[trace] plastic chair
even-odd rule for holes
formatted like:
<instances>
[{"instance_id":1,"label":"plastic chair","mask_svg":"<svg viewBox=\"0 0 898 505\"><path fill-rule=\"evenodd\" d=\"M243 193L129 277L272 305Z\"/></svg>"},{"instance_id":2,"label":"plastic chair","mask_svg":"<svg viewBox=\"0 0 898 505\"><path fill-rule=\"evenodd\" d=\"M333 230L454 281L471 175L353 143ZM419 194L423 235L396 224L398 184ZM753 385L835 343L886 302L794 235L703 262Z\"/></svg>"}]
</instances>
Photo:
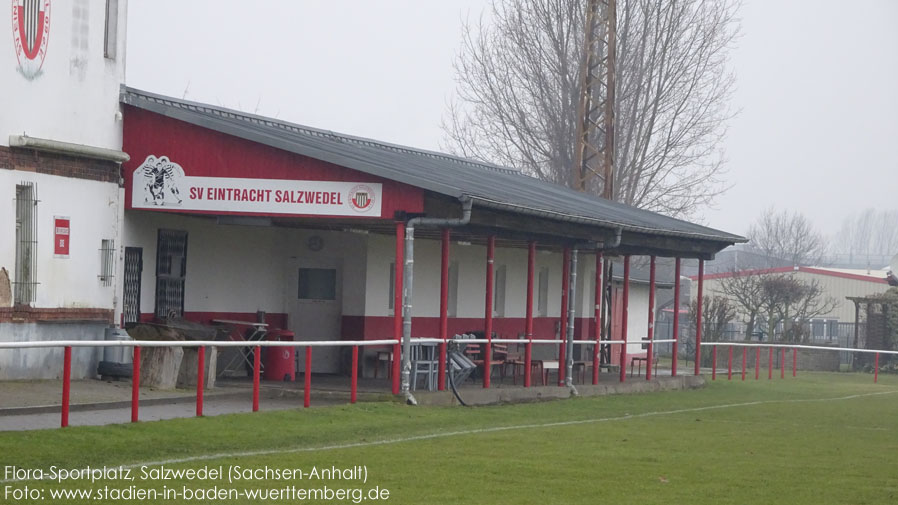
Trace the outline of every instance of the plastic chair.
<instances>
[{"instance_id":1,"label":"plastic chair","mask_svg":"<svg viewBox=\"0 0 898 505\"><path fill-rule=\"evenodd\" d=\"M412 390L416 390L417 380L419 375L424 374L426 379L425 382L427 389L432 391L436 389L437 376L439 368L437 353L437 345L432 343L420 343L412 345L410 357L411 361L411 386Z\"/></svg>"}]
</instances>

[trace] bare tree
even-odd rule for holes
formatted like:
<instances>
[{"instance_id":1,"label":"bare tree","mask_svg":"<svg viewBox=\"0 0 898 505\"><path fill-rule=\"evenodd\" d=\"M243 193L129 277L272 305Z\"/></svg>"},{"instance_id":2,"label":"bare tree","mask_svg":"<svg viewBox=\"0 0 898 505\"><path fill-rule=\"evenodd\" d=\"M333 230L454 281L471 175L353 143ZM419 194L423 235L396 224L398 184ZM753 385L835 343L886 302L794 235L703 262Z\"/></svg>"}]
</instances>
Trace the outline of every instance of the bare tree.
<instances>
[{"instance_id":1,"label":"bare tree","mask_svg":"<svg viewBox=\"0 0 898 505\"><path fill-rule=\"evenodd\" d=\"M795 266L820 264L826 252L826 242L824 236L818 232L807 218L799 212L777 211L773 208L768 208L749 229L747 234L750 240L751 247L762 253L770 260L776 259L785 260Z\"/></svg>"},{"instance_id":2,"label":"bare tree","mask_svg":"<svg viewBox=\"0 0 898 505\"><path fill-rule=\"evenodd\" d=\"M755 332L755 328L762 309L764 300L763 296L764 292L761 280L761 276L751 272L732 271L728 277L722 278L718 284L717 291L722 295L732 300L743 317L746 324L745 339L749 340Z\"/></svg>"},{"instance_id":3,"label":"bare tree","mask_svg":"<svg viewBox=\"0 0 898 505\"><path fill-rule=\"evenodd\" d=\"M715 296L703 296L702 315L702 326L703 342L718 342L723 340L727 326L737 315L736 305L726 297L714 295ZM697 316L698 300L694 300L690 304L689 313L690 324L694 335L697 328ZM703 348L701 354L702 366L709 366L714 348Z\"/></svg>"},{"instance_id":4,"label":"bare tree","mask_svg":"<svg viewBox=\"0 0 898 505\"><path fill-rule=\"evenodd\" d=\"M898 210L878 210L869 208L860 213L848 216L844 219L840 229L833 241L836 254L840 260L845 260L849 263L865 262L882 263L887 262L894 254L898 253ZM867 266L882 266L871 264Z\"/></svg>"},{"instance_id":5,"label":"bare tree","mask_svg":"<svg viewBox=\"0 0 898 505\"><path fill-rule=\"evenodd\" d=\"M632 205L682 217L713 201L722 191L723 154L720 146L731 114L728 104L735 78L727 69L728 53L738 29L736 0L687 0L672 3L652 0L618 0L617 99L615 105L615 199ZM585 0L493 0L490 23L465 24L461 51L455 62L458 98L450 104L443 126L448 138L445 147L459 155L515 167L544 180L568 185L574 157L578 99L578 90L585 6ZM599 193L603 183L596 177L589 182L589 190Z\"/></svg>"},{"instance_id":6,"label":"bare tree","mask_svg":"<svg viewBox=\"0 0 898 505\"><path fill-rule=\"evenodd\" d=\"M772 340L781 324L783 339L794 342L808 340L811 320L829 313L838 306L839 301L827 294L816 279L803 280L790 273L784 274L766 273L762 271L737 272L720 282L718 290L721 294L730 300L747 319L747 338L751 335L758 323L766 323L766 333Z\"/></svg>"}]
</instances>

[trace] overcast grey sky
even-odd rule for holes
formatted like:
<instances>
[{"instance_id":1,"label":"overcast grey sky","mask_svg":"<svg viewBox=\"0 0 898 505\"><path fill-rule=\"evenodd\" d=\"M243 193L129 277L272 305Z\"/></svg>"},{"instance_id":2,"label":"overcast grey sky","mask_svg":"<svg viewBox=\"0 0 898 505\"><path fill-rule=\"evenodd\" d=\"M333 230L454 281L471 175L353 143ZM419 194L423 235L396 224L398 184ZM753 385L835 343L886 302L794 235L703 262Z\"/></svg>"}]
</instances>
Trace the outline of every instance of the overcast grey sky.
<instances>
[{"instance_id":1,"label":"overcast grey sky","mask_svg":"<svg viewBox=\"0 0 898 505\"><path fill-rule=\"evenodd\" d=\"M453 57L459 47L463 18L483 15L490 0L262 1L250 3L238 1L129 0L127 84L155 92L262 114L306 125L428 149L439 149L443 134L438 124L454 91ZM741 112L732 122L726 144L729 189L703 217L706 224L741 234L767 206L800 210L825 232L836 232L843 216L869 207L898 209L898 0L743 0L741 36L731 58L738 81L732 106Z\"/></svg>"}]
</instances>

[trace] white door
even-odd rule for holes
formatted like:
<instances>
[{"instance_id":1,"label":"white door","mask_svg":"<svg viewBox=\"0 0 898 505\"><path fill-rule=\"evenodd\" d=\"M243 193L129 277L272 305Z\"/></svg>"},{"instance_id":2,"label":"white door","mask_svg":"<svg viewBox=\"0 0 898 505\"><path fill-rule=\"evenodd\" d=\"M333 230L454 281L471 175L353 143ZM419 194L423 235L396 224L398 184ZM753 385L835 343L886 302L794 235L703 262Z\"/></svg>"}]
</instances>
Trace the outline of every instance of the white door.
<instances>
[{"instance_id":1,"label":"white door","mask_svg":"<svg viewBox=\"0 0 898 505\"><path fill-rule=\"evenodd\" d=\"M342 309L342 258L316 256L291 259L292 282L287 295L292 298L289 324L297 340L314 341L340 340ZM312 373L340 373L340 347L312 347ZM298 349L297 358L297 371L305 372L305 349Z\"/></svg>"}]
</instances>

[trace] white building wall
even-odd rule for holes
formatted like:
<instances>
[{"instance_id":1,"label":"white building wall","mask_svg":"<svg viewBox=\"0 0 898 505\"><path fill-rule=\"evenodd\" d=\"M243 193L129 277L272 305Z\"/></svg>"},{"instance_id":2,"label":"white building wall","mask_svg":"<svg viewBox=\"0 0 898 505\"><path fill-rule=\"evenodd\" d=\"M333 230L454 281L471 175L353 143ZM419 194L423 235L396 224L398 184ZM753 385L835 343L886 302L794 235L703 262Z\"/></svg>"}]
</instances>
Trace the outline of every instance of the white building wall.
<instances>
[{"instance_id":1,"label":"white building wall","mask_svg":"<svg viewBox=\"0 0 898 505\"><path fill-rule=\"evenodd\" d=\"M50 28L46 54L39 75L27 79L18 69L18 61L14 50L10 1L6 2L0 25L0 111L0 145L7 146L10 134L31 136L113 149L121 149L122 133L119 99L119 89L125 75L127 0L118 0L118 26L116 59L104 58L106 15L106 0L50 1Z\"/></svg>"},{"instance_id":2,"label":"white building wall","mask_svg":"<svg viewBox=\"0 0 898 505\"><path fill-rule=\"evenodd\" d=\"M817 281L825 294L835 299L837 303L836 307L830 312L818 317L830 319L837 319L841 322L855 322L855 308L853 303L845 297L861 297L885 292L889 288L888 284L821 274L799 271L792 274L798 279L804 282ZM704 293L721 295L721 283L726 281L722 279L705 279L704 284ZM692 289L691 294L693 301L696 296L696 289ZM693 287L697 286L697 282L693 282Z\"/></svg>"},{"instance_id":3,"label":"white building wall","mask_svg":"<svg viewBox=\"0 0 898 505\"><path fill-rule=\"evenodd\" d=\"M36 301L30 305L39 308L90 308L113 309L116 304L114 286L103 286L99 279L101 256L101 239L113 239L118 248L121 225L119 220L120 192L117 184L105 183L19 171L0 170L0 238L0 266L7 270L11 281L15 281L16 233L16 185L25 182L32 182L36 190L37 203L37 263L34 278L39 283L36 288ZM54 216L70 218L70 249L68 258L54 257Z\"/></svg>"},{"instance_id":4,"label":"white building wall","mask_svg":"<svg viewBox=\"0 0 898 505\"><path fill-rule=\"evenodd\" d=\"M141 313L153 313L155 306L155 264L158 229L182 230L188 233L185 292L185 312L253 312L258 311L290 313L290 303L298 295L293 280L294 261L318 255L343 258L342 264L344 284L342 304L344 315L363 315L365 305L366 235L275 227L219 225L215 218L185 216L163 213L128 211L126 215L125 246L143 248L143 271L141 287ZM311 236L322 237L322 251L311 251L307 244Z\"/></svg>"}]
</instances>

